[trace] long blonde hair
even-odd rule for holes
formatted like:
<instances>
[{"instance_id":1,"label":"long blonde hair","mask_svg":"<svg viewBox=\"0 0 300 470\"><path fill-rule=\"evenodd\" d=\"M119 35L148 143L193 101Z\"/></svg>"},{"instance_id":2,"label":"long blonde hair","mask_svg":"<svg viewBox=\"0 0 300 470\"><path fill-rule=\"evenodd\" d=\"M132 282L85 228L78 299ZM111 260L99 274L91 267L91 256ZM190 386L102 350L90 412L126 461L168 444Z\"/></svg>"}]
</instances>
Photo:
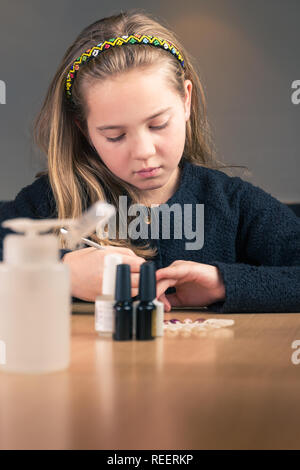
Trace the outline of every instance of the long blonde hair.
<instances>
[{"instance_id":1,"label":"long blonde hair","mask_svg":"<svg viewBox=\"0 0 300 470\"><path fill-rule=\"evenodd\" d=\"M185 159L192 163L216 169L229 168L217 159L207 115L205 95L192 58L174 33L143 11L134 9L96 21L84 29L67 50L49 87L43 104L34 124L34 140L38 147L48 156L48 170L35 175L48 174L56 204L58 218L76 218L91 204L99 200L108 200L118 208L119 195L127 194L133 203L138 202L138 192L133 186L123 181L109 171L94 148L85 136L87 132L85 101L83 89L96 80L103 80L136 68L161 65L168 68L168 78L170 85L184 99L185 94L184 81L190 79L193 85L190 118L186 124L186 140L183 154ZM78 72L72 91L72 98L75 105L74 109L68 105L65 95L65 78L73 62L84 52L95 45L109 38L132 34L143 34L161 37L174 44L184 58L185 71L172 55L159 48L143 45L128 47L112 48L83 66ZM144 247L133 245L129 239L106 240L101 243L129 247L142 257L152 257L156 251L146 243ZM66 245L59 232L60 245L63 249ZM91 238L99 242L97 235L93 234ZM81 131L75 122L75 118L80 123Z\"/></svg>"}]
</instances>

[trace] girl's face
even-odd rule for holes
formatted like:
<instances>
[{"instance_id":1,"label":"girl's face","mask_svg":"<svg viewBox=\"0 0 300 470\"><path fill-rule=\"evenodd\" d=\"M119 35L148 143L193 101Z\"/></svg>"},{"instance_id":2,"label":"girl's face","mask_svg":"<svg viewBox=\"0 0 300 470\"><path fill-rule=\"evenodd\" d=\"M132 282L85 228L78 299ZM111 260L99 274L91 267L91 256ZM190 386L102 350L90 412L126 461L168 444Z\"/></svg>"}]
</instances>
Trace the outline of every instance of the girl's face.
<instances>
[{"instance_id":1,"label":"girl's face","mask_svg":"<svg viewBox=\"0 0 300 470\"><path fill-rule=\"evenodd\" d=\"M183 153L186 135L186 122L190 116L191 95L192 85L190 80L185 81L186 96L184 101L168 84L166 76L162 69L152 67L145 70L134 70L105 81L101 83L97 82L86 91L87 113L87 123L89 138L104 163L112 173L124 181L131 184L146 194L150 191L150 195L156 189L160 192L171 188L178 175L178 165Z\"/></svg>"}]
</instances>

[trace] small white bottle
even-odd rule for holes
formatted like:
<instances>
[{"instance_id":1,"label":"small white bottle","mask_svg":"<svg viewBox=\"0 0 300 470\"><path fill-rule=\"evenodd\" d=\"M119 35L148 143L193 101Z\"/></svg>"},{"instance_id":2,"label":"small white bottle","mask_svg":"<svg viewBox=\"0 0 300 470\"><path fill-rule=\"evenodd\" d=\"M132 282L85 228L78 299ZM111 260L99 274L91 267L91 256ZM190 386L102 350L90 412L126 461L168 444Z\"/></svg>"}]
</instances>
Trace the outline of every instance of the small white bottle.
<instances>
[{"instance_id":1,"label":"small white bottle","mask_svg":"<svg viewBox=\"0 0 300 470\"><path fill-rule=\"evenodd\" d=\"M25 235L17 234L10 234L5 237L3 246L4 250L3 262L0 263L0 339L5 345L6 354L5 363L0 365L0 372L29 373L44 373L62 370L69 366L70 356L70 328L71 306L70 278L69 267L59 260L59 247L57 237L53 234L41 235L40 232L48 231L59 223L52 220L13 219L5 221L2 225L15 231L25 233Z\"/></svg>"},{"instance_id":2,"label":"small white bottle","mask_svg":"<svg viewBox=\"0 0 300 470\"><path fill-rule=\"evenodd\" d=\"M159 337L164 335L164 306L163 302L157 300L157 298L156 297L153 301L153 302L156 307L156 336Z\"/></svg>"},{"instance_id":3,"label":"small white bottle","mask_svg":"<svg viewBox=\"0 0 300 470\"><path fill-rule=\"evenodd\" d=\"M95 329L100 336L111 336L114 328L114 315L115 293L116 271L117 265L122 263L122 256L117 254L110 254L105 256L104 261L104 266L102 286L102 295L96 297L95 304Z\"/></svg>"}]
</instances>

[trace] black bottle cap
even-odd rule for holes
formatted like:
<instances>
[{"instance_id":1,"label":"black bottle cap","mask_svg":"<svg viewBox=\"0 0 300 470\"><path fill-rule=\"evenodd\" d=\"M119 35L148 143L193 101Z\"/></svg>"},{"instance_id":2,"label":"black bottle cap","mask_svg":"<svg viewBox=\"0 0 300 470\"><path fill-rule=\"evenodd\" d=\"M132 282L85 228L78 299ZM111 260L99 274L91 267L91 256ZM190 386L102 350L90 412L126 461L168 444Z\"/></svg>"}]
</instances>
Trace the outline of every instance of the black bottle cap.
<instances>
[{"instance_id":1,"label":"black bottle cap","mask_svg":"<svg viewBox=\"0 0 300 470\"><path fill-rule=\"evenodd\" d=\"M130 265L126 264L121 264L117 265L116 277L115 298L116 301L122 301L131 300L131 284Z\"/></svg>"},{"instance_id":2,"label":"black bottle cap","mask_svg":"<svg viewBox=\"0 0 300 470\"><path fill-rule=\"evenodd\" d=\"M140 301L151 301L155 299L156 295L156 280L155 271L156 271L154 262L150 261L151 262L146 262L142 264L140 268L139 289L139 295Z\"/></svg>"}]
</instances>

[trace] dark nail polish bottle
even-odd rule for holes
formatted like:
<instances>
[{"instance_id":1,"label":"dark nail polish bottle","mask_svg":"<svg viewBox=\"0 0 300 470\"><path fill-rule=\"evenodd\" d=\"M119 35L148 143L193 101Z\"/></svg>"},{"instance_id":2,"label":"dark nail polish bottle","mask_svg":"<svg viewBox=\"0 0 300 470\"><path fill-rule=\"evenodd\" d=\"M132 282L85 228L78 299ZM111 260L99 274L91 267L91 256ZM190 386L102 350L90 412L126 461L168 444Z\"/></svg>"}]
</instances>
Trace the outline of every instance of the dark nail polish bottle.
<instances>
[{"instance_id":1,"label":"dark nail polish bottle","mask_svg":"<svg viewBox=\"0 0 300 470\"><path fill-rule=\"evenodd\" d=\"M114 306L114 328L113 339L117 341L121 341L132 340L132 319L133 315L132 311L131 290L131 286L130 265L126 264L119 264L117 267L116 277L116 281L115 298L116 302Z\"/></svg>"},{"instance_id":2,"label":"dark nail polish bottle","mask_svg":"<svg viewBox=\"0 0 300 470\"><path fill-rule=\"evenodd\" d=\"M140 301L136 308L136 340L151 340L155 338L155 319L156 307L153 302L156 296L156 287L155 264L152 262L146 262L141 265L140 269L139 290L139 297Z\"/></svg>"}]
</instances>

